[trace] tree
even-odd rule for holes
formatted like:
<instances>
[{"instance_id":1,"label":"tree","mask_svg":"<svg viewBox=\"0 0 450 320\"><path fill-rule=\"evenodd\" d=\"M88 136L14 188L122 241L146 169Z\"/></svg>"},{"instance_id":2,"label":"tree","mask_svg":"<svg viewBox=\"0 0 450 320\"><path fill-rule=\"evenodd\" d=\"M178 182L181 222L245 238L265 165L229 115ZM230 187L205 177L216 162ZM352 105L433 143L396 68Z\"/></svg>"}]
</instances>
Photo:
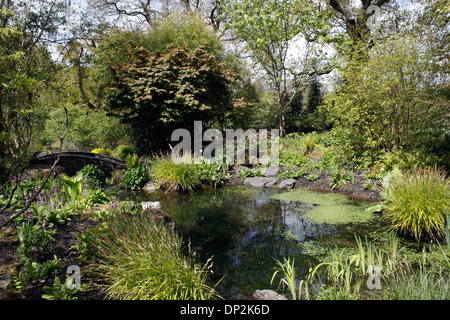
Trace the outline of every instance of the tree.
<instances>
[{"instance_id":1,"label":"tree","mask_svg":"<svg viewBox=\"0 0 450 320\"><path fill-rule=\"evenodd\" d=\"M276 94L279 113L279 122L280 136L284 136L286 123L285 118L285 111L287 107L286 98L289 94L289 80L294 74L299 75L308 73L305 69L300 73L291 72L288 62L288 52L292 39L301 33L311 39L316 31L326 28L321 17L311 14L313 5L312 1L278 0L244 0L242 1L226 1L224 5L225 16L229 19L228 24L237 37L244 40L246 47L251 53L252 58L262 67L267 75Z\"/></svg>"},{"instance_id":2,"label":"tree","mask_svg":"<svg viewBox=\"0 0 450 320\"><path fill-rule=\"evenodd\" d=\"M142 47L134 49L129 55L130 63L114 67L114 82L107 99L107 110L124 122L130 124L141 153L149 153L167 149L170 142L170 133L179 127L193 130L194 120L203 121L206 125L223 121L226 114L232 110L232 106L230 85L234 80L234 74L203 48L198 48L191 52L185 47L169 47L167 53L159 55L153 55L146 49Z\"/></svg>"},{"instance_id":3,"label":"tree","mask_svg":"<svg viewBox=\"0 0 450 320\"><path fill-rule=\"evenodd\" d=\"M32 130L32 125L40 111L39 90L46 86L46 80L54 73L54 66L46 46L55 35L60 24L63 8L63 4L59 1L44 0L40 1L26 1L17 3L13 1L6 0L0 2L0 59L0 157L14 168L17 161L23 158L31 142Z\"/></svg>"},{"instance_id":4,"label":"tree","mask_svg":"<svg viewBox=\"0 0 450 320\"><path fill-rule=\"evenodd\" d=\"M375 45L370 51L366 60L351 60L346 62L341 75L341 84L334 93L328 96L324 107L334 124L334 137L341 150L339 156L345 162L353 161L357 162L366 161L373 163L385 151L397 149L409 151L416 150L428 150L443 139L450 122L450 107L447 99L439 94L439 89L447 85L445 80L448 76L448 70L438 68L440 62L434 59L433 54L413 39L394 39Z\"/></svg>"},{"instance_id":5,"label":"tree","mask_svg":"<svg viewBox=\"0 0 450 320\"><path fill-rule=\"evenodd\" d=\"M371 30L368 25L368 19L373 15L376 10L373 6L380 8L391 0L380 0L376 1L368 0L361 0L359 5L353 5L349 2L344 0L328 0L328 5L332 8L343 25L347 34L352 41L368 43Z\"/></svg>"}]
</instances>

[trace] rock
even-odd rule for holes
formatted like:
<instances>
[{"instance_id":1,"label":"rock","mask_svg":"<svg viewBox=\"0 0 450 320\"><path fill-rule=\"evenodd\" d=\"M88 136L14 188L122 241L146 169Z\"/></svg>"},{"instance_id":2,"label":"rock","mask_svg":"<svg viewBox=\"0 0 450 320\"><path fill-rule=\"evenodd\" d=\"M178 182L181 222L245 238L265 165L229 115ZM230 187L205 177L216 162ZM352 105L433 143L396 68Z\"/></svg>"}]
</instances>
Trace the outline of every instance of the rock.
<instances>
[{"instance_id":1,"label":"rock","mask_svg":"<svg viewBox=\"0 0 450 320\"><path fill-rule=\"evenodd\" d=\"M149 213L154 215L157 221L161 221L162 222L167 226L172 228L175 227L175 219L170 215L162 210L161 207L160 202L156 201L155 202L147 201L149 202L143 201L141 204L143 208L143 210L149 212Z\"/></svg>"},{"instance_id":2,"label":"rock","mask_svg":"<svg viewBox=\"0 0 450 320\"><path fill-rule=\"evenodd\" d=\"M283 295L279 294L272 290L267 289L265 290L256 290L253 294L253 298L256 300L289 300Z\"/></svg>"},{"instance_id":3,"label":"rock","mask_svg":"<svg viewBox=\"0 0 450 320\"><path fill-rule=\"evenodd\" d=\"M279 185L279 189L286 190L291 190L294 185L296 181L295 179L285 179L287 180L283 180Z\"/></svg>"},{"instance_id":4,"label":"rock","mask_svg":"<svg viewBox=\"0 0 450 320\"><path fill-rule=\"evenodd\" d=\"M0 289L6 289L9 284L11 277L10 275L6 273L2 273L1 275L0 273Z\"/></svg>"},{"instance_id":5,"label":"rock","mask_svg":"<svg viewBox=\"0 0 450 320\"><path fill-rule=\"evenodd\" d=\"M158 188L158 185L153 182L150 182L146 183L142 189L144 191L147 193L151 193L155 192Z\"/></svg>"},{"instance_id":6,"label":"rock","mask_svg":"<svg viewBox=\"0 0 450 320\"><path fill-rule=\"evenodd\" d=\"M152 202L150 201L144 201L141 203L143 210L155 209L160 210L161 210L161 205L159 201Z\"/></svg>"},{"instance_id":7,"label":"rock","mask_svg":"<svg viewBox=\"0 0 450 320\"><path fill-rule=\"evenodd\" d=\"M244 179L244 184L245 186L249 186L257 188L263 188L273 186L277 181L277 179L272 177L252 177Z\"/></svg>"},{"instance_id":8,"label":"rock","mask_svg":"<svg viewBox=\"0 0 450 320\"><path fill-rule=\"evenodd\" d=\"M279 167L277 166L268 166L270 167L263 168L262 171L265 174L269 177L277 176L279 171Z\"/></svg>"}]
</instances>

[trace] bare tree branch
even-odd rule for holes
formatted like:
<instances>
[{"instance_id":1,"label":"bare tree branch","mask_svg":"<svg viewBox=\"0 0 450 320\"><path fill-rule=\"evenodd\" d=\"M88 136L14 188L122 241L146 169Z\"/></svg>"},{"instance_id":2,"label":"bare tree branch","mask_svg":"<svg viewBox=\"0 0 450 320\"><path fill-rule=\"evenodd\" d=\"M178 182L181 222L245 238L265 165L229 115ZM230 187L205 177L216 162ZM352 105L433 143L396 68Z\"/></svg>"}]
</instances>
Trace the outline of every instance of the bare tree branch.
<instances>
[{"instance_id":1,"label":"bare tree branch","mask_svg":"<svg viewBox=\"0 0 450 320\"><path fill-rule=\"evenodd\" d=\"M64 134L62 136L58 135L60 142L57 159L56 159L51 168L49 173L46 178L41 184L37 191L33 194L29 202L25 204L23 208L13 215L1 224L0 223L0 228L8 224L29 209L32 203L36 200L37 196L41 193L55 169L57 164L59 161L62 148L64 140L68 132L69 128L68 116L68 112L66 108L64 108L66 113L65 130ZM13 195L17 188L20 181L16 181L16 185L13 191Z\"/></svg>"}]
</instances>

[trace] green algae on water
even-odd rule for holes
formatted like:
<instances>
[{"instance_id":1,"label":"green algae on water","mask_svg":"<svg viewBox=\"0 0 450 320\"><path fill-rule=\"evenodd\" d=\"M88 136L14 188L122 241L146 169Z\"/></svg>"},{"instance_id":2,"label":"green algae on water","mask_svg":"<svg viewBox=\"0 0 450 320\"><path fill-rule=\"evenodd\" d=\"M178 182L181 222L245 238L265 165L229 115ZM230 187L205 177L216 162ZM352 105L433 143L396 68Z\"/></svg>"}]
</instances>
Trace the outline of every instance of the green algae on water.
<instances>
[{"instance_id":1,"label":"green algae on water","mask_svg":"<svg viewBox=\"0 0 450 320\"><path fill-rule=\"evenodd\" d=\"M360 201L357 202L342 194L330 193L319 193L302 188L298 188L290 191L274 195L270 198L285 201L293 201L301 203L316 204L307 210L301 209L303 214L302 217L306 218L312 222L317 223L339 224L358 223L367 222L374 219L375 215L365 210L371 204Z\"/></svg>"}]
</instances>

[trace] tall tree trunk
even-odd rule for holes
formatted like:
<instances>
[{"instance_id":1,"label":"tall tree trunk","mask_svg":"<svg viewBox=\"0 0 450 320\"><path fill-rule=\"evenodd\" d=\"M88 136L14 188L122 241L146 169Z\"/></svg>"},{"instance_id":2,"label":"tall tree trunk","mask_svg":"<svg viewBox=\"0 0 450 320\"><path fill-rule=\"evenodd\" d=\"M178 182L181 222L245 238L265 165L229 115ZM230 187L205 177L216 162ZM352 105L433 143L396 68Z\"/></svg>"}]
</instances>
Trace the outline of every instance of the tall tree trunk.
<instances>
[{"instance_id":1,"label":"tall tree trunk","mask_svg":"<svg viewBox=\"0 0 450 320\"><path fill-rule=\"evenodd\" d=\"M285 122L284 110L283 99L281 93L281 89L279 88L277 88L277 99L279 111L279 123L280 137L284 137L286 133L285 132L286 123Z\"/></svg>"}]
</instances>

